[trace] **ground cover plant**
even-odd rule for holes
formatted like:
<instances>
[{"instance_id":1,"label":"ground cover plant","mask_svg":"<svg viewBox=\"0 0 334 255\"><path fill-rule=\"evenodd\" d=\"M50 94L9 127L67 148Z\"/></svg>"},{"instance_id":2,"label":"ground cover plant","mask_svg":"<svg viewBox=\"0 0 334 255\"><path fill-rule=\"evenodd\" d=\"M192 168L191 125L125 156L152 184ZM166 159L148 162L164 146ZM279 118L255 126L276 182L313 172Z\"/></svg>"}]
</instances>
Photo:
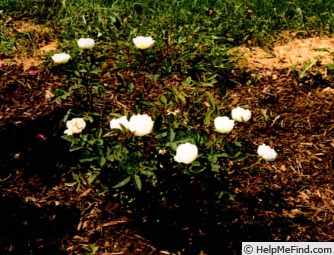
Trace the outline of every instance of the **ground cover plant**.
<instances>
[{"instance_id":1,"label":"ground cover plant","mask_svg":"<svg viewBox=\"0 0 334 255\"><path fill-rule=\"evenodd\" d=\"M332 25L334 20L333 5L330 1L165 1L50 1L38 0L24 1L6 0L0 2L0 75L1 102L0 135L2 143L0 161L1 168L0 183L1 191L0 250L7 254L240 254L241 241L329 241L333 239L332 219L333 145L333 52Z\"/></svg>"}]
</instances>

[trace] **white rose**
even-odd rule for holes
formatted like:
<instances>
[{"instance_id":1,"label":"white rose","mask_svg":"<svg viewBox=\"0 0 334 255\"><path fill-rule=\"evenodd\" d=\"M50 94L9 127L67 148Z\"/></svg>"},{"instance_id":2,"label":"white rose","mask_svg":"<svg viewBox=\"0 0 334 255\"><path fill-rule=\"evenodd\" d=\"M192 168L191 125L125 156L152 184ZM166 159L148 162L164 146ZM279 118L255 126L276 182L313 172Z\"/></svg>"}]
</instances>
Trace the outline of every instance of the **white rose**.
<instances>
[{"instance_id":1,"label":"white rose","mask_svg":"<svg viewBox=\"0 0 334 255\"><path fill-rule=\"evenodd\" d=\"M182 144L177 147L176 154L174 157L175 161L186 164L188 164L192 162L197 158L198 154L198 150L197 146L187 142L187 143Z\"/></svg>"},{"instance_id":2,"label":"white rose","mask_svg":"<svg viewBox=\"0 0 334 255\"><path fill-rule=\"evenodd\" d=\"M152 47L155 42L152 38L152 37L148 36L150 37L139 36L135 38L133 38L133 43L135 44L136 48L141 49L139 50L144 50L149 48Z\"/></svg>"},{"instance_id":3,"label":"white rose","mask_svg":"<svg viewBox=\"0 0 334 255\"><path fill-rule=\"evenodd\" d=\"M55 64L64 64L68 62L70 58L70 55L66 53L57 53L59 54L54 54L52 57L53 60Z\"/></svg>"},{"instance_id":4,"label":"white rose","mask_svg":"<svg viewBox=\"0 0 334 255\"><path fill-rule=\"evenodd\" d=\"M272 161L276 159L277 158L277 154L275 150L271 148L271 147L264 144L263 144L259 146L257 152L259 156L268 161Z\"/></svg>"},{"instance_id":5,"label":"white rose","mask_svg":"<svg viewBox=\"0 0 334 255\"><path fill-rule=\"evenodd\" d=\"M63 132L67 135L72 135L76 133L81 133L84 128L85 130L86 124L86 123L83 118L74 118L71 120L66 122L67 130L66 130Z\"/></svg>"},{"instance_id":6,"label":"white rose","mask_svg":"<svg viewBox=\"0 0 334 255\"><path fill-rule=\"evenodd\" d=\"M80 38L77 42L77 43L79 47L79 48L84 49L91 49L95 46L95 42L94 39L90 38Z\"/></svg>"},{"instance_id":7,"label":"white rose","mask_svg":"<svg viewBox=\"0 0 334 255\"><path fill-rule=\"evenodd\" d=\"M217 131L221 133L230 133L232 130L234 126L234 120L232 120L225 116L221 117L216 117L214 121L214 124Z\"/></svg>"},{"instance_id":8,"label":"white rose","mask_svg":"<svg viewBox=\"0 0 334 255\"><path fill-rule=\"evenodd\" d=\"M112 119L110 122L110 128L113 129L118 129L122 130L120 123L121 124L127 129L129 128L129 122L126 116L124 116L116 119Z\"/></svg>"},{"instance_id":9,"label":"white rose","mask_svg":"<svg viewBox=\"0 0 334 255\"><path fill-rule=\"evenodd\" d=\"M250 120L251 116L251 111L248 109L246 109L239 107L232 109L232 119L239 122L246 122Z\"/></svg>"},{"instance_id":10,"label":"white rose","mask_svg":"<svg viewBox=\"0 0 334 255\"><path fill-rule=\"evenodd\" d=\"M129 125L129 130L137 136L143 136L148 134L152 132L153 127L154 123L151 117L146 114L140 115L142 114L136 114L138 115L134 115L130 118Z\"/></svg>"}]
</instances>

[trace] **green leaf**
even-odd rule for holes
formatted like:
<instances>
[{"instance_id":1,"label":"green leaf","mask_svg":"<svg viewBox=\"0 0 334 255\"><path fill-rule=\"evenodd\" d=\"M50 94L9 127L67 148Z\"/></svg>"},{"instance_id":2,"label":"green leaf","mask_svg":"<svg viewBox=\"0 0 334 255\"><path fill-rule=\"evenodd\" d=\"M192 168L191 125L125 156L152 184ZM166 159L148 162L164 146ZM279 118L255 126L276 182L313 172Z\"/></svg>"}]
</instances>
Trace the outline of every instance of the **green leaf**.
<instances>
[{"instance_id":1,"label":"green leaf","mask_svg":"<svg viewBox=\"0 0 334 255\"><path fill-rule=\"evenodd\" d=\"M161 115L160 115L158 116L157 116L154 122L154 129L155 131L159 131L163 124L163 119Z\"/></svg>"},{"instance_id":2,"label":"green leaf","mask_svg":"<svg viewBox=\"0 0 334 255\"><path fill-rule=\"evenodd\" d=\"M72 136L64 135L60 137L63 138L63 139L68 141L72 143L79 141L78 140L78 139Z\"/></svg>"},{"instance_id":3,"label":"green leaf","mask_svg":"<svg viewBox=\"0 0 334 255\"><path fill-rule=\"evenodd\" d=\"M99 157L97 160L101 168L102 167L104 166L106 162L106 158L104 157Z\"/></svg>"},{"instance_id":4,"label":"green leaf","mask_svg":"<svg viewBox=\"0 0 334 255\"><path fill-rule=\"evenodd\" d=\"M222 153L220 154L215 155L218 157L224 157L229 158L230 156L226 153Z\"/></svg>"},{"instance_id":5,"label":"green leaf","mask_svg":"<svg viewBox=\"0 0 334 255\"><path fill-rule=\"evenodd\" d=\"M214 164L211 165L211 170L214 172L219 172L220 168L218 165Z\"/></svg>"},{"instance_id":6,"label":"green leaf","mask_svg":"<svg viewBox=\"0 0 334 255\"><path fill-rule=\"evenodd\" d=\"M132 82L128 84L128 91L129 93L133 93L134 89L134 85Z\"/></svg>"},{"instance_id":7,"label":"green leaf","mask_svg":"<svg viewBox=\"0 0 334 255\"><path fill-rule=\"evenodd\" d=\"M117 188L121 187L125 185L131 180L131 176L128 176L128 177L124 179L116 185L114 186L113 187L113 188Z\"/></svg>"},{"instance_id":8,"label":"green leaf","mask_svg":"<svg viewBox=\"0 0 334 255\"><path fill-rule=\"evenodd\" d=\"M314 59L314 60L310 62L305 66L304 66L302 71L300 75L299 76L300 80L301 79L306 76L305 75L305 74L308 70L309 69L315 64L318 62L318 59Z\"/></svg>"},{"instance_id":9,"label":"green leaf","mask_svg":"<svg viewBox=\"0 0 334 255\"><path fill-rule=\"evenodd\" d=\"M208 127L210 126L211 122L211 116L206 116L204 119L204 125Z\"/></svg>"},{"instance_id":10,"label":"green leaf","mask_svg":"<svg viewBox=\"0 0 334 255\"><path fill-rule=\"evenodd\" d=\"M73 179L77 181L78 183L80 180L78 174L73 174Z\"/></svg>"},{"instance_id":11,"label":"green leaf","mask_svg":"<svg viewBox=\"0 0 334 255\"><path fill-rule=\"evenodd\" d=\"M83 149L84 148L80 145L74 145L70 147L69 151L72 152L78 150Z\"/></svg>"},{"instance_id":12,"label":"green leaf","mask_svg":"<svg viewBox=\"0 0 334 255\"><path fill-rule=\"evenodd\" d=\"M97 74L101 72L103 72L99 69L93 69L89 72L93 74Z\"/></svg>"},{"instance_id":13,"label":"green leaf","mask_svg":"<svg viewBox=\"0 0 334 255\"><path fill-rule=\"evenodd\" d=\"M97 175L95 174L92 175L87 178L88 183L91 184L97 177Z\"/></svg>"},{"instance_id":14,"label":"green leaf","mask_svg":"<svg viewBox=\"0 0 334 255\"><path fill-rule=\"evenodd\" d=\"M91 246L89 246L92 252L93 253L94 253L98 250L99 246L89 245Z\"/></svg>"},{"instance_id":15,"label":"green leaf","mask_svg":"<svg viewBox=\"0 0 334 255\"><path fill-rule=\"evenodd\" d=\"M84 156L80 159L78 160L82 163L87 162L90 162L97 159L99 157L92 155L86 155Z\"/></svg>"},{"instance_id":16,"label":"green leaf","mask_svg":"<svg viewBox=\"0 0 334 255\"><path fill-rule=\"evenodd\" d=\"M77 184L77 182L67 182L69 183L65 183L65 186L71 187Z\"/></svg>"},{"instance_id":17,"label":"green leaf","mask_svg":"<svg viewBox=\"0 0 334 255\"><path fill-rule=\"evenodd\" d=\"M139 191L140 191L142 187L142 185L140 177L137 175L132 176L135 178L133 178L135 186Z\"/></svg>"},{"instance_id":18,"label":"green leaf","mask_svg":"<svg viewBox=\"0 0 334 255\"><path fill-rule=\"evenodd\" d=\"M186 104L186 100L185 96L181 94L177 94L177 97L181 100L183 104Z\"/></svg>"},{"instance_id":19,"label":"green leaf","mask_svg":"<svg viewBox=\"0 0 334 255\"><path fill-rule=\"evenodd\" d=\"M98 128L97 131L97 138L100 139L102 135L103 131L102 128Z\"/></svg>"},{"instance_id":20,"label":"green leaf","mask_svg":"<svg viewBox=\"0 0 334 255\"><path fill-rule=\"evenodd\" d=\"M24 200L25 203L28 203L31 199L31 197L26 197Z\"/></svg>"},{"instance_id":21,"label":"green leaf","mask_svg":"<svg viewBox=\"0 0 334 255\"><path fill-rule=\"evenodd\" d=\"M167 147L168 145L171 149L176 151L178 146L178 143L176 142L172 142L174 143L167 143Z\"/></svg>"},{"instance_id":22,"label":"green leaf","mask_svg":"<svg viewBox=\"0 0 334 255\"><path fill-rule=\"evenodd\" d=\"M101 139L99 139L96 141L97 145L98 146L102 146L104 143L105 142Z\"/></svg>"},{"instance_id":23,"label":"green leaf","mask_svg":"<svg viewBox=\"0 0 334 255\"><path fill-rule=\"evenodd\" d=\"M88 115L87 115L83 118L86 120L90 122L91 123L95 122L94 121L93 117Z\"/></svg>"},{"instance_id":24,"label":"green leaf","mask_svg":"<svg viewBox=\"0 0 334 255\"><path fill-rule=\"evenodd\" d=\"M206 91L205 94L207 95L207 99L210 103L213 108L217 107L216 106L216 102L214 97L211 92Z\"/></svg>"},{"instance_id":25,"label":"green leaf","mask_svg":"<svg viewBox=\"0 0 334 255\"><path fill-rule=\"evenodd\" d=\"M173 142L175 138L176 135L172 128L170 128L168 129L167 138L169 142Z\"/></svg>"},{"instance_id":26,"label":"green leaf","mask_svg":"<svg viewBox=\"0 0 334 255\"><path fill-rule=\"evenodd\" d=\"M143 105L152 107L155 105L153 103L145 101L146 100L137 100L136 103L140 105Z\"/></svg>"},{"instance_id":27,"label":"green leaf","mask_svg":"<svg viewBox=\"0 0 334 255\"><path fill-rule=\"evenodd\" d=\"M167 98L165 96L161 96L160 99L161 102L165 104L167 104Z\"/></svg>"},{"instance_id":28,"label":"green leaf","mask_svg":"<svg viewBox=\"0 0 334 255\"><path fill-rule=\"evenodd\" d=\"M234 152L234 150L232 146L229 142L226 141L225 144L225 149L229 155L232 155Z\"/></svg>"}]
</instances>

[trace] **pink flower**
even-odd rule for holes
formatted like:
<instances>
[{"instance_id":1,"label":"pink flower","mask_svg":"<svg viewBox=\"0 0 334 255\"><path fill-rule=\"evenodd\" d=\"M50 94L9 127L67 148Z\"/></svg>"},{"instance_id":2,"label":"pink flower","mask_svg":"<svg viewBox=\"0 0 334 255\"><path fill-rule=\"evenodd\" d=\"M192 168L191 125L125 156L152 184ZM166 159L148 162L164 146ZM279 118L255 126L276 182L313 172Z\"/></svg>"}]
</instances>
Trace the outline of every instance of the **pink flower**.
<instances>
[{"instance_id":1,"label":"pink flower","mask_svg":"<svg viewBox=\"0 0 334 255\"><path fill-rule=\"evenodd\" d=\"M0 68L4 66L4 63L2 62L0 62Z\"/></svg>"},{"instance_id":2,"label":"pink flower","mask_svg":"<svg viewBox=\"0 0 334 255\"><path fill-rule=\"evenodd\" d=\"M45 139L45 136L42 134L38 134L38 136L37 134L35 138L36 138L39 139L37 138L44 139Z\"/></svg>"},{"instance_id":3,"label":"pink flower","mask_svg":"<svg viewBox=\"0 0 334 255\"><path fill-rule=\"evenodd\" d=\"M30 73L28 74L32 75L36 75L36 71L32 70L28 72Z\"/></svg>"}]
</instances>

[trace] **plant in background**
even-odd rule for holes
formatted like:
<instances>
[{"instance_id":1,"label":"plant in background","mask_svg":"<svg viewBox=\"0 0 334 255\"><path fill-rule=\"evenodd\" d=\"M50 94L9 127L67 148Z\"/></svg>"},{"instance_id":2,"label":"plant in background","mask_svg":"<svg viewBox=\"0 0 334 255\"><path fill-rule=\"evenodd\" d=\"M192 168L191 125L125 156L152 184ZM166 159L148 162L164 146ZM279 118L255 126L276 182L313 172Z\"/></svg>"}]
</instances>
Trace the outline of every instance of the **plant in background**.
<instances>
[{"instance_id":1,"label":"plant in background","mask_svg":"<svg viewBox=\"0 0 334 255\"><path fill-rule=\"evenodd\" d=\"M54 91L56 96L51 100L53 102L59 99L67 99L67 97L73 96L75 100L84 111L92 111L94 107L94 102L97 98L97 97L102 95L103 86L101 85L97 76L101 72L97 59L93 50L95 43L94 39L90 38L82 38L77 41L78 48L81 50L72 49L71 55L64 53L56 54L52 56L54 63L58 65L56 67L57 73L61 69L66 71L68 76L68 83L72 85L66 90L62 90L58 89ZM68 62L71 57L72 61L68 63ZM63 65L59 66L59 64L67 64Z\"/></svg>"},{"instance_id":2,"label":"plant in background","mask_svg":"<svg viewBox=\"0 0 334 255\"><path fill-rule=\"evenodd\" d=\"M143 72L144 85L147 89L146 90L147 94L151 90L146 87L146 76L147 76L145 67L146 61L147 56L145 51L153 46L155 42L152 38L151 36L147 37L142 36L138 36L135 38L133 38L133 42L136 48L140 51L141 55L141 68ZM149 88L152 88L152 84L151 87Z\"/></svg>"}]
</instances>

